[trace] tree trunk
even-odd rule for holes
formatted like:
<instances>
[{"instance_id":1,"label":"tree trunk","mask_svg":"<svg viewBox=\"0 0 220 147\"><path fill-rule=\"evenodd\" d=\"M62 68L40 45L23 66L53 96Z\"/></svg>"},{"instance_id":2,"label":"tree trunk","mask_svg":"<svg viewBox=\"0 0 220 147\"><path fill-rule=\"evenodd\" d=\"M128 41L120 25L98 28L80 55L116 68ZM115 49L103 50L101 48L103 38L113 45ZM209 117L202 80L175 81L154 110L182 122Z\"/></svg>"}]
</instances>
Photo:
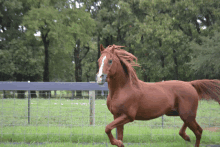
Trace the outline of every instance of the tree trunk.
<instances>
[{"instance_id":1,"label":"tree trunk","mask_svg":"<svg viewBox=\"0 0 220 147\"><path fill-rule=\"evenodd\" d=\"M86 74L87 82L91 81L90 80L90 78L89 74Z\"/></svg>"},{"instance_id":2,"label":"tree trunk","mask_svg":"<svg viewBox=\"0 0 220 147\"><path fill-rule=\"evenodd\" d=\"M162 76L162 80L165 80L164 72L165 62L165 55L164 57L163 52L160 56L162 69L163 71L162 70L163 75ZM159 39L159 47L162 47L162 41L163 40Z\"/></svg>"},{"instance_id":3,"label":"tree trunk","mask_svg":"<svg viewBox=\"0 0 220 147\"><path fill-rule=\"evenodd\" d=\"M77 46L74 51L75 65L75 76L76 82L82 82L82 71L80 59L79 55L80 51L80 40L77 41ZM82 96L82 92L80 91L76 91L76 96L82 97L80 96Z\"/></svg>"},{"instance_id":4,"label":"tree trunk","mask_svg":"<svg viewBox=\"0 0 220 147\"><path fill-rule=\"evenodd\" d=\"M47 39L49 31L45 34L42 33L41 35L43 43L44 43L45 55L44 69L43 76L43 82L49 82L49 40ZM41 96L45 98L48 97L52 96L51 95L51 92L49 91L41 91L42 95Z\"/></svg>"},{"instance_id":5,"label":"tree trunk","mask_svg":"<svg viewBox=\"0 0 220 147\"><path fill-rule=\"evenodd\" d=\"M164 55L161 55L161 64L162 68L163 72L162 70L163 75L162 76L162 80L165 80L164 71L165 63L165 59Z\"/></svg>"},{"instance_id":6,"label":"tree trunk","mask_svg":"<svg viewBox=\"0 0 220 147\"><path fill-rule=\"evenodd\" d=\"M75 67L75 78L76 80L74 81L78 82L82 82L82 65L81 63L84 58L85 58L88 53L90 49L89 44L88 45L88 46L83 45L81 48L81 42L78 38L76 45L78 46L76 46L74 51ZM82 91L77 91L77 96L82 97ZM80 57L80 52L81 52L84 51L83 53L85 54L81 54L81 55Z\"/></svg>"},{"instance_id":7,"label":"tree trunk","mask_svg":"<svg viewBox=\"0 0 220 147\"><path fill-rule=\"evenodd\" d=\"M129 43L128 47L129 53L134 54L134 51L131 47L131 43Z\"/></svg>"},{"instance_id":8,"label":"tree trunk","mask_svg":"<svg viewBox=\"0 0 220 147\"><path fill-rule=\"evenodd\" d=\"M108 41L109 37L108 36L105 40L105 47L106 47L111 44L109 44L109 39Z\"/></svg>"},{"instance_id":9,"label":"tree trunk","mask_svg":"<svg viewBox=\"0 0 220 147\"><path fill-rule=\"evenodd\" d=\"M79 80L76 82L82 82L82 68L81 63L79 63L78 72ZM78 97L82 97L82 91L80 90L81 91L77 91L76 94Z\"/></svg>"},{"instance_id":10,"label":"tree trunk","mask_svg":"<svg viewBox=\"0 0 220 147\"><path fill-rule=\"evenodd\" d=\"M178 64L176 55L176 51L177 50L173 49L173 58L174 62L175 66L174 64L175 68L173 69L175 69L174 74L174 79L177 80L178 80Z\"/></svg>"}]
</instances>

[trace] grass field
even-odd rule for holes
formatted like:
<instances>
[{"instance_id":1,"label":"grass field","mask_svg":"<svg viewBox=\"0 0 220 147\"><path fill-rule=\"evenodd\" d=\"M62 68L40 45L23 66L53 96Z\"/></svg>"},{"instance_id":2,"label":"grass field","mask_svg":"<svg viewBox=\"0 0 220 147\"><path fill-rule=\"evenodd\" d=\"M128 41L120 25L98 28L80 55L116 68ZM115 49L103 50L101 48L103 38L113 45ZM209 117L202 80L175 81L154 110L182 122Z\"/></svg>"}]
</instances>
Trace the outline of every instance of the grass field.
<instances>
[{"instance_id":1,"label":"grass field","mask_svg":"<svg viewBox=\"0 0 220 147\"><path fill-rule=\"evenodd\" d=\"M0 146L45 146L47 147L52 146L94 146L111 146L107 136L105 133L105 126L113 120L112 114L108 111L105 100L96 100L95 111L95 126L89 126L89 99L76 99L72 100L66 99L42 99L38 98L36 99L31 99L30 123L29 125L27 116L28 112L28 105L27 99L19 100L21 99L0 99L0 125L0 142L1 142ZM187 129L187 134L191 137L192 143L186 143L178 134L183 122L179 117L170 117L164 116L164 128L161 127L162 121L162 117L148 121L135 121L125 125L124 134L124 143L128 146L170 146L192 146L195 142L195 137L191 130ZM214 127L220 128L220 106L215 101L205 101L201 100L199 106L197 120L200 125L204 129L201 144L205 145L210 144L220 145L220 130L207 131ZM113 130L113 135L115 135L115 130ZM139 145L136 143L146 143Z\"/></svg>"}]
</instances>

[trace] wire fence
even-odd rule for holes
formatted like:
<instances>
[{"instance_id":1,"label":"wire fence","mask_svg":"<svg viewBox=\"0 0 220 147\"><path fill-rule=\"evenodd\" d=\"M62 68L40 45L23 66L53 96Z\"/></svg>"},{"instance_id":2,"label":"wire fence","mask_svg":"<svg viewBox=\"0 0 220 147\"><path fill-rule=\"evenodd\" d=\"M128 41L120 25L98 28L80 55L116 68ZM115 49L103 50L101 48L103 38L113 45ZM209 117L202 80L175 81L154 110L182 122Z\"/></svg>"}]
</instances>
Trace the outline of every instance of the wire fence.
<instances>
[{"instance_id":1,"label":"wire fence","mask_svg":"<svg viewBox=\"0 0 220 147\"><path fill-rule=\"evenodd\" d=\"M40 90L36 92L32 90L33 93L29 90L22 93L25 98L18 98L21 91L0 91L1 110L0 113L1 121L0 119L1 127L1 142L6 142L10 140L15 143L20 142L36 142L40 143L45 142L60 142L85 143L101 143L107 145L108 147L109 141L105 132L105 126L113 121L113 116L109 111L106 105L106 100L108 93L104 88L101 90L84 90L80 92L76 90L67 91L69 90L53 90L46 98L41 96L44 91ZM155 139L162 139L169 138L174 142L178 141L180 137L178 133L183 124L182 120L178 117L172 117L164 116L159 118L148 121L135 121L125 125L124 134L124 140L128 143L142 143L144 144L158 141ZM220 109L217 103L210 101L204 101L200 101L197 118L197 122L201 125L202 128L209 129L216 133L203 134L203 138L205 136L211 140L214 138L220 138L220 134L218 133L220 126ZM113 135L116 136L115 129L113 131ZM36 97L30 97L34 95ZM136 138L139 141L135 141Z\"/></svg>"}]
</instances>

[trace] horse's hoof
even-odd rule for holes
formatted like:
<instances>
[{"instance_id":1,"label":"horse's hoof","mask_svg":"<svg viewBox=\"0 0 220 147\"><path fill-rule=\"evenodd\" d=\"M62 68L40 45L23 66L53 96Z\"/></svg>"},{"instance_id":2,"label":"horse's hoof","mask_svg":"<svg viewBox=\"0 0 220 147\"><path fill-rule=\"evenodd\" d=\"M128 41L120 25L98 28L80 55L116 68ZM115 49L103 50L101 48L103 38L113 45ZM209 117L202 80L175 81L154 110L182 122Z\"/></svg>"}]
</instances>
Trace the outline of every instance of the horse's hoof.
<instances>
[{"instance_id":1,"label":"horse's hoof","mask_svg":"<svg viewBox=\"0 0 220 147\"><path fill-rule=\"evenodd\" d=\"M123 143L120 139L119 141L120 143L119 147L124 147Z\"/></svg>"},{"instance_id":2,"label":"horse's hoof","mask_svg":"<svg viewBox=\"0 0 220 147\"><path fill-rule=\"evenodd\" d=\"M187 135L185 140L189 142L191 142L190 137Z\"/></svg>"}]
</instances>

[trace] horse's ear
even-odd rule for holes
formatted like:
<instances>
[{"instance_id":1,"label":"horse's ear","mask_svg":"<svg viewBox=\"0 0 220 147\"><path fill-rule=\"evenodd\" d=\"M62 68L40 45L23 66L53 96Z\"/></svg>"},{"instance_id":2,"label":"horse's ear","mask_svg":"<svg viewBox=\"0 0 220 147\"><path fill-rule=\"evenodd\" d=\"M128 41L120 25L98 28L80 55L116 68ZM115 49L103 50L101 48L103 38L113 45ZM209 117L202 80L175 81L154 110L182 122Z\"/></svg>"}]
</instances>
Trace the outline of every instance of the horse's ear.
<instances>
[{"instance_id":1,"label":"horse's ear","mask_svg":"<svg viewBox=\"0 0 220 147\"><path fill-rule=\"evenodd\" d=\"M104 51L105 48L104 48L102 44L100 44L100 52Z\"/></svg>"}]
</instances>

